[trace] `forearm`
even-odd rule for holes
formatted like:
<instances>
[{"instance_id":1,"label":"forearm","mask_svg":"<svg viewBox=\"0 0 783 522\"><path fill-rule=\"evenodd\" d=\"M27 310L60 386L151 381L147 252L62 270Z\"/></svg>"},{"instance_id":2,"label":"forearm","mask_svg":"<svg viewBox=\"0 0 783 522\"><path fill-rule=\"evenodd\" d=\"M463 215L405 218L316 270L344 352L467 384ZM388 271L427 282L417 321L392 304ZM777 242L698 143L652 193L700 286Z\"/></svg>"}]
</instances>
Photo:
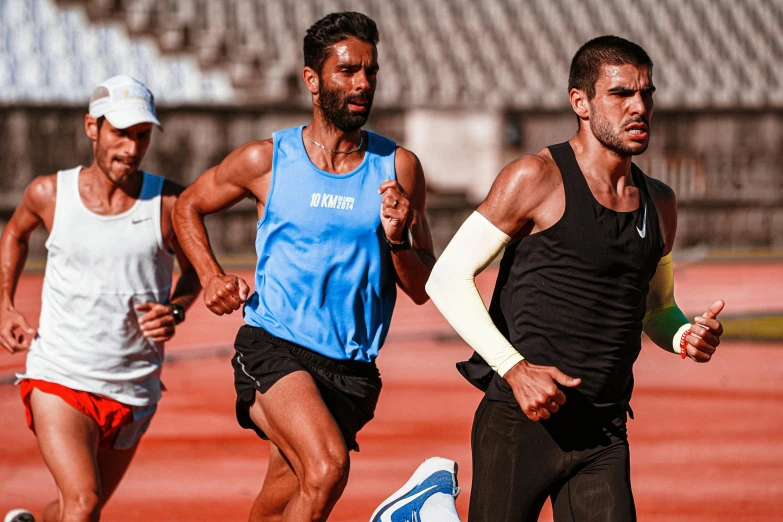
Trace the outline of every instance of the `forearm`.
<instances>
[{"instance_id":1,"label":"forearm","mask_svg":"<svg viewBox=\"0 0 783 522\"><path fill-rule=\"evenodd\" d=\"M172 215L172 221L177 238L183 251L192 265L202 284L207 281L211 276L224 275L224 272L218 263L212 250L202 216L194 206L181 198L175 205Z\"/></svg>"},{"instance_id":2,"label":"forearm","mask_svg":"<svg viewBox=\"0 0 783 522\"><path fill-rule=\"evenodd\" d=\"M398 252L392 252L391 256L399 285L408 296L417 304L424 304L429 298L425 290L425 286L435 263L435 258L425 252L421 252L412 247L411 249Z\"/></svg>"},{"instance_id":3,"label":"forearm","mask_svg":"<svg viewBox=\"0 0 783 522\"><path fill-rule=\"evenodd\" d=\"M680 349L679 344L683 333L691 327L691 324L681 310L675 304L670 307L650 315L645 318L643 330L654 343L660 347L673 353L680 354Z\"/></svg>"},{"instance_id":4,"label":"forearm","mask_svg":"<svg viewBox=\"0 0 783 522\"><path fill-rule=\"evenodd\" d=\"M683 333L689 329L691 324L677 305L674 296L674 280L671 253L661 259L655 274L650 283L647 305L648 309L643 321L643 330L654 343L665 350L678 354L680 353L680 341Z\"/></svg>"},{"instance_id":5,"label":"forearm","mask_svg":"<svg viewBox=\"0 0 783 522\"><path fill-rule=\"evenodd\" d=\"M6 310L14 308L14 299L16 288L29 252L29 242L24 238L14 235L7 226L0 239L0 310Z\"/></svg>"},{"instance_id":6,"label":"forearm","mask_svg":"<svg viewBox=\"0 0 783 522\"><path fill-rule=\"evenodd\" d=\"M426 286L426 290L435 305L461 337L497 372L502 376L523 358L494 325L475 284L475 278L500 252L509 241L509 237L497 228L479 213L474 212L462 226L435 265Z\"/></svg>"},{"instance_id":7,"label":"forearm","mask_svg":"<svg viewBox=\"0 0 783 522\"><path fill-rule=\"evenodd\" d=\"M194 269L189 269L182 272L178 280L170 299L170 304L175 304L187 309L191 306L198 296L201 290L201 286L198 275Z\"/></svg>"}]
</instances>

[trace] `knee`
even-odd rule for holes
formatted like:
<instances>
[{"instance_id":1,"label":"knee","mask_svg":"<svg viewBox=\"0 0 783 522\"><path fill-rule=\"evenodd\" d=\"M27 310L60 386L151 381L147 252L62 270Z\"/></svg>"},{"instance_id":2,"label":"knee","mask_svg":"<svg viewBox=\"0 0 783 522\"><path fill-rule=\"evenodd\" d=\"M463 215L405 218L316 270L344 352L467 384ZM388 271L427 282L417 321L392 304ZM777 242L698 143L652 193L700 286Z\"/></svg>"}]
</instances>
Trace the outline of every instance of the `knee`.
<instances>
[{"instance_id":1,"label":"knee","mask_svg":"<svg viewBox=\"0 0 783 522\"><path fill-rule=\"evenodd\" d=\"M349 459L347 453L339 453L335 452L317 460L305 468L305 474L304 479L301 483L301 488L303 493L309 496L320 497L327 499L336 493L341 493L344 488L348 478L349 470Z\"/></svg>"},{"instance_id":2,"label":"knee","mask_svg":"<svg viewBox=\"0 0 783 522\"><path fill-rule=\"evenodd\" d=\"M100 510L101 506L99 493L94 491L85 492L80 492L64 493L62 498L61 515L63 521L95 521L99 520Z\"/></svg>"}]
</instances>

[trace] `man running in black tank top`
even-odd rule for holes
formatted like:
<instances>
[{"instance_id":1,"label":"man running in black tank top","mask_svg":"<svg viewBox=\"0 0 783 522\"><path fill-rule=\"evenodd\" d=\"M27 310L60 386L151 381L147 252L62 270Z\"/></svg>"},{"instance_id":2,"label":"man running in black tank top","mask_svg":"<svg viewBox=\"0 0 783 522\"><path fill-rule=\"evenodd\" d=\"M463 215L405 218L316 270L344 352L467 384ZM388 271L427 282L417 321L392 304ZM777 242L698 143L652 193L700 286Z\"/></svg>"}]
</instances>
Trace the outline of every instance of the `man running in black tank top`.
<instances>
[{"instance_id":1,"label":"man running in black tank top","mask_svg":"<svg viewBox=\"0 0 783 522\"><path fill-rule=\"evenodd\" d=\"M513 162L500 173L486 199L460 229L435 266L426 288L434 303L477 353L467 362L458 364L461 374L487 393L476 413L472 435L473 481L470 508L470 521L535 521L547 497L552 499L555 521L628 521L636 518L631 488L626 423L633 383L632 366L640 351L642 330L664 349L699 362L708 362L719 344L722 327L716 317L725 303L717 300L691 325L674 302L671 257L677 222L675 195L668 186L643 174L630 160L648 147L653 102L652 61L641 47L620 37L603 36L584 44L572 61L569 82L570 102L580 124L575 138ZM505 252L488 314L476 290L474 278L505 246Z\"/></svg>"}]
</instances>

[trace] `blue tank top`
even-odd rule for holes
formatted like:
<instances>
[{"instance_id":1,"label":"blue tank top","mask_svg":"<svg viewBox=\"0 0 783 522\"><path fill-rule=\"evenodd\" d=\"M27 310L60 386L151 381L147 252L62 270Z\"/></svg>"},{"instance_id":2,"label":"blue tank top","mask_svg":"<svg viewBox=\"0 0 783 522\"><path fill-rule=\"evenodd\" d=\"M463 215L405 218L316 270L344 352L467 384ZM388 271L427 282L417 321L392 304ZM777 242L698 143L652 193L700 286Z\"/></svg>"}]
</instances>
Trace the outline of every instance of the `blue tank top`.
<instances>
[{"instance_id":1,"label":"blue tank top","mask_svg":"<svg viewBox=\"0 0 783 522\"><path fill-rule=\"evenodd\" d=\"M377 191L382 182L396 178L394 162L396 146L393 141L371 132L366 132L367 146L362 163L353 172L337 175L323 171L312 163L304 147L301 126L274 133L272 179L263 217L257 226L256 251L258 256L254 292L244 307L244 321L249 325L263 328L273 335L337 360L373 361L386 337L396 299L396 279L388 246L385 241L380 218L381 196Z\"/></svg>"}]
</instances>

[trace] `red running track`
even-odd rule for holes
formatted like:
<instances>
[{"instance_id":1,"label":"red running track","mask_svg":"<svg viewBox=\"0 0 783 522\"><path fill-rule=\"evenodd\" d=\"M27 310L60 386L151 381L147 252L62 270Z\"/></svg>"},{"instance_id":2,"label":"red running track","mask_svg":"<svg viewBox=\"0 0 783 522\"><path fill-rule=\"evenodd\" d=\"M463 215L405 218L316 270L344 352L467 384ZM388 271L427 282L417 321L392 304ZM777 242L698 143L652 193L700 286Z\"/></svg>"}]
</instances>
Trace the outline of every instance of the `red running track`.
<instances>
[{"instance_id":1,"label":"red running track","mask_svg":"<svg viewBox=\"0 0 783 522\"><path fill-rule=\"evenodd\" d=\"M629 423L634 489L640 521L780 521L783 508L783 348L781 344L725 341L713 362L701 366L666 353L646 342L636 368L636 388L633 404L637 419ZM265 474L267 445L238 427L234 419L232 373L229 363L233 336L242 319L236 315L217 319L198 304L167 351L174 359L167 362L163 376L168 388L156 417L125 480L104 511L104 521L244 521ZM330 521L366 521L379 502L398 488L426 456L439 455L458 460L463 491L457 506L465 519L470 491L470 425L480 394L457 375L453 363L469 356L471 351L457 338L431 304L419 308L401 296L389 337L378 361L385 384L375 419L360 434L361 453L353 454L350 482ZM781 311L780 291L783 263L710 263L677 266L677 300L688 313L698 314L715 298L725 298L727 314ZM0 471L0 513L15 507L27 507L39 514L44 504L57 496L54 484L43 464L32 434L27 430L16 387L0 383ZM33 320L39 309L41 275L24 275L16 304ZM24 356L0 354L0 375L6 378L23 367ZM485 297L494 283L494 270L479 278ZM548 504L540 520L552 520Z\"/></svg>"}]
</instances>

